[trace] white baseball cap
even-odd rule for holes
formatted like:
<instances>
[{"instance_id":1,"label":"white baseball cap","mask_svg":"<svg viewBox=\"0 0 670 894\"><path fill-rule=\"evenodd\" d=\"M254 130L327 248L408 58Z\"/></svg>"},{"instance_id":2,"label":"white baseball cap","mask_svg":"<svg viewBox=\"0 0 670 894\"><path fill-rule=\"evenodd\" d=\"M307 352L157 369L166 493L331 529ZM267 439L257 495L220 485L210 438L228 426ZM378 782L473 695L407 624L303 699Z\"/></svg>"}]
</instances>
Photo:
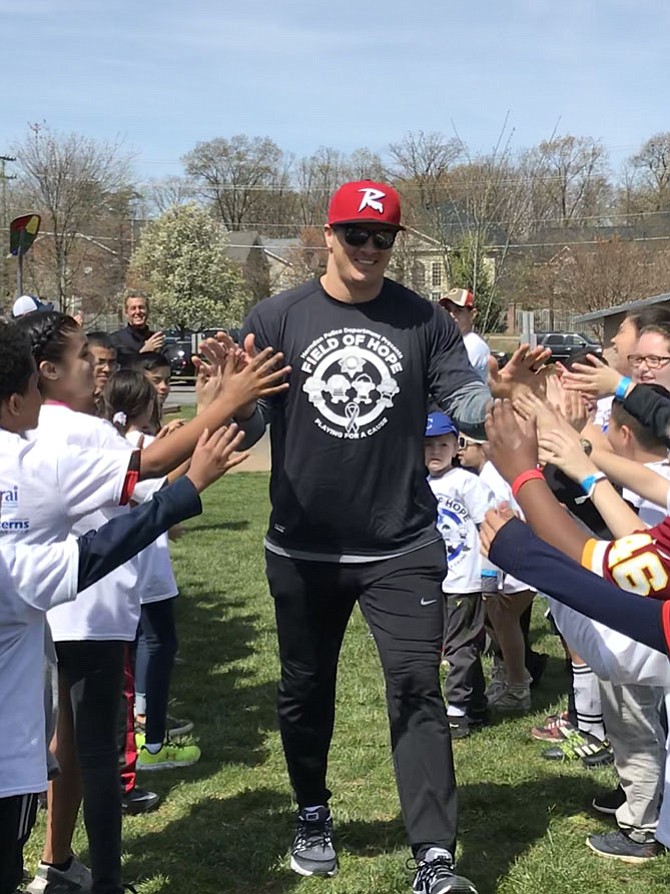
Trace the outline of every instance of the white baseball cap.
<instances>
[{"instance_id":1,"label":"white baseball cap","mask_svg":"<svg viewBox=\"0 0 670 894\"><path fill-rule=\"evenodd\" d=\"M54 306L52 302L46 303L42 302L37 298L27 294L19 297L14 303L12 309L12 318L18 318L35 311L52 311Z\"/></svg>"}]
</instances>

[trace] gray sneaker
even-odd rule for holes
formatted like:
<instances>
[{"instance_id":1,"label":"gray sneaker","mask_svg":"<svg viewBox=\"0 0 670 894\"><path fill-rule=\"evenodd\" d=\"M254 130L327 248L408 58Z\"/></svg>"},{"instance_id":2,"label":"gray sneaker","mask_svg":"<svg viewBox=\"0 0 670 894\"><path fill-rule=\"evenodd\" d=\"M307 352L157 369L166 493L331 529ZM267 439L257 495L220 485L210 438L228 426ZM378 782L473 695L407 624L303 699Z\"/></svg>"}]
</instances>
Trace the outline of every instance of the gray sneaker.
<instances>
[{"instance_id":1,"label":"gray sneaker","mask_svg":"<svg viewBox=\"0 0 670 894\"><path fill-rule=\"evenodd\" d=\"M27 894L88 894L92 886L92 879L90 870L75 857L73 856L71 864L67 870L63 871L40 861L35 876L32 881L27 887Z\"/></svg>"},{"instance_id":2,"label":"gray sneaker","mask_svg":"<svg viewBox=\"0 0 670 894\"><path fill-rule=\"evenodd\" d=\"M337 859L332 840L332 821L329 809L324 806L320 806L313 810L302 810L298 815L296 825L296 833L291 849L290 867L297 873L304 876L320 875L330 877L337 874Z\"/></svg>"},{"instance_id":3,"label":"gray sneaker","mask_svg":"<svg viewBox=\"0 0 670 894\"><path fill-rule=\"evenodd\" d=\"M493 698L489 698L489 707L495 711L515 713L513 712L525 713L531 711L531 695L528 683L519 685L504 683L502 687L498 689Z\"/></svg>"},{"instance_id":4,"label":"gray sneaker","mask_svg":"<svg viewBox=\"0 0 670 894\"><path fill-rule=\"evenodd\" d=\"M430 848L423 859L418 865L412 888L413 894L477 894L477 890L474 884L468 879L457 874L453 859L448 852L440 848Z\"/></svg>"}]
</instances>

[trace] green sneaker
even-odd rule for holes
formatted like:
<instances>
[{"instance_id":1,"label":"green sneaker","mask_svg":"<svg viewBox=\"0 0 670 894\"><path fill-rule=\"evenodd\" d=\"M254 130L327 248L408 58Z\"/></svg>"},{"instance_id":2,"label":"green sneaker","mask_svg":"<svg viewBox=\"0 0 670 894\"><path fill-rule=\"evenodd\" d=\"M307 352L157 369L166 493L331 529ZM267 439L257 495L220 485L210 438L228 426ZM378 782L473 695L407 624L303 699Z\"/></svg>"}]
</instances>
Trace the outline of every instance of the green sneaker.
<instances>
[{"instance_id":1,"label":"green sneaker","mask_svg":"<svg viewBox=\"0 0 670 894\"><path fill-rule=\"evenodd\" d=\"M137 761L137 770L156 770L177 768L190 766L196 763L201 757L201 749L195 745L182 745L166 740L159 751L154 754L148 751L143 743L139 750Z\"/></svg>"},{"instance_id":2,"label":"green sneaker","mask_svg":"<svg viewBox=\"0 0 670 894\"><path fill-rule=\"evenodd\" d=\"M561 729L560 732L565 736L565 740L542 752L542 757L548 760L559 761L573 761L580 760L589 768L604 765L613 762L613 753L611 747L607 741L602 741L592 734L574 730Z\"/></svg>"}]
</instances>

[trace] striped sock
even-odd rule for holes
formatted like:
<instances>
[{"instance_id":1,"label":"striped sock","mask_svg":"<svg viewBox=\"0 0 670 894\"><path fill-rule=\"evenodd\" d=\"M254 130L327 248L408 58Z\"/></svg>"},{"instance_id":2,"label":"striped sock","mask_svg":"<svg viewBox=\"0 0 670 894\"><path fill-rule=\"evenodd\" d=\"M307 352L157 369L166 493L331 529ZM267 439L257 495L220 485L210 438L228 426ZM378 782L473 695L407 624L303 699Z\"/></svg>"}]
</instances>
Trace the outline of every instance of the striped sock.
<instances>
[{"instance_id":1,"label":"striped sock","mask_svg":"<svg viewBox=\"0 0 670 894\"><path fill-rule=\"evenodd\" d=\"M572 672L576 714L579 731L591 733L601 740L605 739L603 720L598 679L590 667L585 664L576 664L572 661L571 668Z\"/></svg>"}]
</instances>

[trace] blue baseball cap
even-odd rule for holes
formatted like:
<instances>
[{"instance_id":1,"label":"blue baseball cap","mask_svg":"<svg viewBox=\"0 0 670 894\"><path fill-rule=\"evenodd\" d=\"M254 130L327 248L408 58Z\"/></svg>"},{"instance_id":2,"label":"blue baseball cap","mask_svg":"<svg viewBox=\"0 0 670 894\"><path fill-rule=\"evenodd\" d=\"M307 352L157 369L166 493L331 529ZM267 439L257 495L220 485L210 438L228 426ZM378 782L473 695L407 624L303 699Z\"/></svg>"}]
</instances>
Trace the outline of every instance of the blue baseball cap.
<instances>
[{"instance_id":1,"label":"blue baseball cap","mask_svg":"<svg viewBox=\"0 0 670 894\"><path fill-rule=\"evenodd\" d=\"M438 411L428 414L425 432L425 437L433 437L441 435L450 435L448 434L458 435L458 430L451 419L447 414Z\"/></svg>"}]
</instances>

